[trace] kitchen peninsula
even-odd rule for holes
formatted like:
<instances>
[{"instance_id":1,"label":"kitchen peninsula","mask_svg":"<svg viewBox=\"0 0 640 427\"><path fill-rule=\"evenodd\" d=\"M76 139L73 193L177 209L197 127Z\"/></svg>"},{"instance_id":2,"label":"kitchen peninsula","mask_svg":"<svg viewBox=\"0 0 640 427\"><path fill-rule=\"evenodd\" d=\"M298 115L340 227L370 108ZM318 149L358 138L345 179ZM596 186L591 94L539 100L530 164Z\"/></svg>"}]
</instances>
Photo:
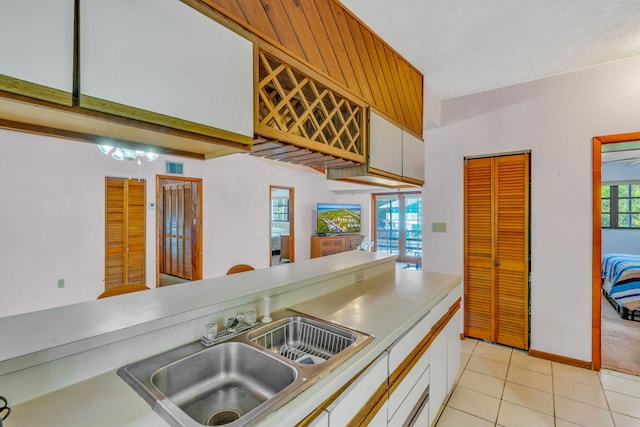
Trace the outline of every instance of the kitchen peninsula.
<instances>
[{"instance_id":1,"label":"kitchen peninsula","mask_svg":"<svg viewBox=\"0 0 640 427\"><path fill-rule=\"evenodd\" d=\"M459 353L461 278L456 275L395 269L395 257L361 251L354 251L228 276L4 318L0 319L0 385L14 411L4 424L8 427L38 425L61 426L168 426L115 372L121 366L199 339L204 324L213 321L221 325L228 318L251 309L263 314L262 298L270 296L272 311L287 308L374 335L371 342L296 397L258 422L262 426L296 425L304 420L326 426L343 425L360 417L371 425L396 425L409 416L432 421L450 388L459 366ZM375 378L373 388L360 389L370 378ZM356 412L345 415L345 408Z\"/></svg>"}]
</instances>

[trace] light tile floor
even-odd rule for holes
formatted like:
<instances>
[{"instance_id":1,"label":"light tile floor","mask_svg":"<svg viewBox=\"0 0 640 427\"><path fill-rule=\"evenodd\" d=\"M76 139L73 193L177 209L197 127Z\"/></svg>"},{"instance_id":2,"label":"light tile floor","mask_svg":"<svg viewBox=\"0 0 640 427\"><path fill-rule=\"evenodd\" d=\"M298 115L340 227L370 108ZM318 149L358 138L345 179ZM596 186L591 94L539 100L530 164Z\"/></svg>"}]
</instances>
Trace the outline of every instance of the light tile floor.
<instances>
[{"instance_id":1,"label":"light tile floor","mask_svg":"<svg viewBox=\"0 0 640 427\"><path fill-rule=\"evenodd\" d=\"M437 423L437 427L477 427L491 426L514 427L568 427L583 426L606 427L640 427L640 377L611 371L596 372L528 356L526 352L472 339L462 340L461 369L453 390Z\"/></svg>"}]
</instances>

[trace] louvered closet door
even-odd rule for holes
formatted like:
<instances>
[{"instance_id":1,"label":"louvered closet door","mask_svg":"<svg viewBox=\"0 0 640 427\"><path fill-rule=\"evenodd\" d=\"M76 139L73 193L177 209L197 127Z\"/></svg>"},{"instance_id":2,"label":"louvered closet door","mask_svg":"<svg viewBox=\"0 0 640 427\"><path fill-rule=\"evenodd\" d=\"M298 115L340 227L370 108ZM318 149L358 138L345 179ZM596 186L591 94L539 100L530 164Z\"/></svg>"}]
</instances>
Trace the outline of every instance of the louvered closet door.
<instances>
[{"instance_id":1,"label":"louvered closet door","mask_svg":"<svg viewBox=\"0 0 640 427\"><path fill-rule=\"evenodd\" d=\"M528 154L469 160L465 170L465 335L524 349L528 348L528 220L529 158Z\"/></svg>"},{"instance_id":2,"label":"louvered closet door","mask_svg":"<svg viewBox=\"0 0 640 427\"><path fill-rule=\"evenodd\" d=\"M145 181L141 181L116 178L106 178L105 203L105 289L124 284L145 284L145 206L146 202L145 191Z\"/></svg>"},{"instance_id":3,"label":"louvered closet door","mask_svg":"<svg viewBox=\"0 0 640 427\"><path fill-rule=\"evenodd\" d=\"M492 318L494 302L493 295L494 272L493 263L493 215L492 176L493 164L492 159L477 159L468 161L465 167L465 292L465 335L486 340L493 340L493 322Z\"/></svg>"}]
</instances>

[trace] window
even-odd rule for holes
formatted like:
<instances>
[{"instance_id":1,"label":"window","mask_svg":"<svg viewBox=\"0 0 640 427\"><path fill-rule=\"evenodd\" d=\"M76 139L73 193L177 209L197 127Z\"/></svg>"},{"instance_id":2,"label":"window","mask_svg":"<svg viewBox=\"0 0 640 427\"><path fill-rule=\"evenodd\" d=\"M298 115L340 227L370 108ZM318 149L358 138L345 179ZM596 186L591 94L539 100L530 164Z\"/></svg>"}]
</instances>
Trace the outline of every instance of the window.
<instances>
[{"instance_id":1,"label":"window","mask_svg":"<svg viewBox=\"0 0 640 427\"><path fill-rule=\"evenodd\" d=\"M283 198L272 198L272 221L281 222L289 222L289 199Z\"/></svg>"},{"instance_id":2,"label":"window","mask_svg":"<svg viewBox=\"0 0 640 427\"><path fill-rule=\"evenodd\" d=\"M375 234L375 251L390 254L396 254L398 262L420 263L422 254L422 196L418 193L396 193L394 194L374 194Z\"/></svg>"},{"instance_id":3,"label":"window","mask_svg":"<svg viewBox=\"0 0 640 427\"><path fill-rule=\"evenodd\" d=\"M628 183L630 184L606 185L602 185L601 190L601 224L603 228L636 229L640 229L640 183Z\"/></svg>"}]
</instances>

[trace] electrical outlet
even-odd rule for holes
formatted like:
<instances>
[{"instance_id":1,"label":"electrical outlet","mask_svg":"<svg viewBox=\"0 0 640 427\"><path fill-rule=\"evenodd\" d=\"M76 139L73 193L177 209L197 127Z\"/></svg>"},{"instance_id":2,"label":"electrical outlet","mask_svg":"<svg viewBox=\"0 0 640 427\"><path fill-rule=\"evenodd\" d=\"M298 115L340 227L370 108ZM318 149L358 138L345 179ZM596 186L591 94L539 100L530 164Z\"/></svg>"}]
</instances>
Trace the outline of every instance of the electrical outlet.
<instances>
[{"instance_id":1,"label":"electrical outlet","mask_svg":"<svg viewBox=\"0 0 640 427\"><path fill-rule=\"evenodd\" d=\"M432 222L432 232L446 232L446 222Z\"/></svg>"},{"instance_id":2,"label":"electrical outlet","mask_svg":"<svg viewBox=\"0 0 640 427\"><path fill-rule=\"evenodd\" d=\"M57 284L58 288L64 288L65 286L65 280L63 279L58 279Z\"/></svg>"},{"instance_id":3,"label":"electrical outlet","mask_svg":"<svg viewBox=\"0 0 640 427\"><path fill-rule=\"evenodd\" d=\"M358 282L363 280L363 272L361 271L355 273L355 282Z\"/></svg>"}]
</instances>

